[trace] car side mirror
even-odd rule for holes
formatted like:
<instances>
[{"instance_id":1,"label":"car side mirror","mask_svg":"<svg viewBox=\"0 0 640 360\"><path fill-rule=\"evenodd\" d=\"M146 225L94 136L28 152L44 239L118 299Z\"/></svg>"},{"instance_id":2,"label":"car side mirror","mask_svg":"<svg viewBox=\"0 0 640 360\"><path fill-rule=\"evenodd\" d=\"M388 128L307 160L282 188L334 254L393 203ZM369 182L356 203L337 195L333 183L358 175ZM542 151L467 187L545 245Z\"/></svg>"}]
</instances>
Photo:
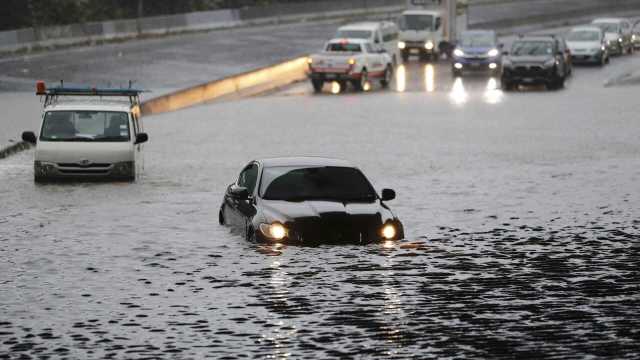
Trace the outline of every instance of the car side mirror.
<instances>
[{"instance_id":1,"label":"car side mirror","mask_svg":"<svg viewBox=\"0 0 640 360\"><path fill-rule=\"evenodd\" d=\"M498 46L499 49L503 49L504 48L504 44L503 43L499 43Z\"/></svg>"},{"instance_id":2,"label":"car side mirror","mask_svg":"<svg viewBox=\"0 0 640 360\"><path fill-rule=\"evenodd\" d=\"M136 139L135 144L139 144L144 143L148 141L148 135L145 133L139 133L136 135Z\"/></svg>"},{"instance_id":3,"label":"car side mirror","mask_svg":"<svg viewBox=\"0 0 640 360\"><path fill-rule=\"evenodd\" d=\"M509 55L509 51L504 51L503 50L502 55L507 56Z\"/></svg>"},{"instance_id":4,"label":"car side mirror","mask_svg":"<svg viewBox=\"0 0 640 360\"><path fill-rule=\"evenodd\" d=\"M22 140L25 142L35 145L37 141L37 139L35 133L31 131L26 131L22 133Z\"/></svg>"},{"instance_id":5,"label":"car side mirror","mask_svg":"<svg viewBox=\"0 0 640 360\"><path fill-rule=\"evenodd\" d=\"M562 51L558 51L557 54L559 56L564 56L564 52Z\"/></svg>"},{"instance_id":6,"label":"car side mirror","mask_svg":"<svg viewBox=\"0 0 640 360\"><path fill-rule=\"evenodd\" d=\"M390 201L396 198L396 194L394 190L390 189L384 189L382 190L381 199L383 201Z\"/></svg>"},{"instance_id":7,"label":"car side mirror","mask_svg":"<svg viewBox=\"0 0 640 360\"><path fill-rule=\"evenodd\" d=\"M246 187L242 187L234 184L230 188L229 192L231 196L237 199L241 200L245 200L249 198L249 192L247 188Z\"/></svg>"}]
</instances>

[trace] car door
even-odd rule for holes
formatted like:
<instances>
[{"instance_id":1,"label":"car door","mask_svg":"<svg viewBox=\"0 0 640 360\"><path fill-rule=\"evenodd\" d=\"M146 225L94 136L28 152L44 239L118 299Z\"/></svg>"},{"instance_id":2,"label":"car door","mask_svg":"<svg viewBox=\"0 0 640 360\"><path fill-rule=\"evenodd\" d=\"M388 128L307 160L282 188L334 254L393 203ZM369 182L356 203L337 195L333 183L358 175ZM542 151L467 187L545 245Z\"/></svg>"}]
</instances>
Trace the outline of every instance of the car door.
<instances>
[{"instance_id":1,"label":"car door","mask_svg":"<svg viewBox=\"0 0 640 360\"><path fill-rule=\"evenodd\" d=\"M226 219L232 227L234 227L243 232L245 232L247 223L255 214L255 192L258 175L258 164L254 163L251 163L244 168L240 174L236 183L231 185L228 190L225 201L228 209L228 213L225 213ZM249 196L247 199L242 199L237 197L232 194L232 187L243 187L247 189Z\"/></svg>"}]
</instances>

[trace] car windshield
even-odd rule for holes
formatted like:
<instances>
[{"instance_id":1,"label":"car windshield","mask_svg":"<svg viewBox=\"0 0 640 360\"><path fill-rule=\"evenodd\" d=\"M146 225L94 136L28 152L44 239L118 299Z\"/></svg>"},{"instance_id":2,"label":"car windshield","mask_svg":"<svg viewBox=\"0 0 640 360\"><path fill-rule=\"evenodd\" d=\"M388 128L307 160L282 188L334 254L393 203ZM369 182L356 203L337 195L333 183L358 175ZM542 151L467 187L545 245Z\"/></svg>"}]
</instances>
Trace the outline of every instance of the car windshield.
<instances>
[{"instance_id":1,"label":"car windshield","mask_svg":"<svg viewBox=\"0 0 640 360\"><path fill-rule=\"evenodd\" d=\"M404 15L400 17L399 26L401 30L432 31L434 23L433 15L416 15Z\"/></svg>"},{"instance_id":2,"label":"car windshield","mask_svg":"<svg viewBox=\"0 0 640 360\"><path fill-rule=\"evenodd\" d=\"M349 43L343 42L345 43L332 43L328 44L327 49L327 51L334 52L361 52L361 45L359 44Z\"/></svg>"},{"instance_id":3,"label":"car windshield","mask_svg":"<svg viewBox=\"0 0 640 360\"><path fill-rule=\"evenodd\" d=\"M516 56L534 56L549 55L553 54L553 47L551 41L518 41L513 44L512 54Z\"/></svg>"},{"instance_id":4,"label":"car windshield","mask_svg":"<svg viewBox=\"0 0 640 360\"><path fill-rule=\"evenodd\" d=\"M495 39L493 35L489 33L463 33L460 40L460 45L463 47L490 47L495 46Z\"/></svg>"},{"instance_id":5,"label":"car windshield","mask_svg":"<svg viewBox=\"0 0 640 360\"><path fill-rule=\"evenodd\" d=\"M374 190L369 182L358 169L347 167L268 167L263 170L261 185L261 197L267 200L301 201L312 200L346 201L363 202L373 202L377 198Z\"/></svg>"},{"instance_id":6,"label":"car windshield","mask_svg":"<svg viewBox=\"0 0 640 360\"><path fill-rule=\"evenodd\" d=\"M618 33L619 31L619 24L617 23L596 23L596 25L602 29L604 33Z\"/></svg>"},{"instance_id":7,"label":"car windshield","mask_svg":"<svg viewBox=\"0 0 640 360\"><path fill-rule=\"evenodd\" d=\"M50 111L45 114L40 139L46 141L69 141L124 142L130 140L130 135L128 117L127 112L81 111Z\"/></svg>"},{"instance_id":8,"label":"car windshield","mask_svg":"<svg viewBox=\"0 0 640 360\"><path fill-rule=\"evenodd\" d=\"M569 33L567 37L568 42L569 41L599 41L600 39L600 35L598 31L582 30L577 30Z\"/></svg>"},{"instance_id":9,"label":"car windshield","mask_svg":"<svg viewBox=\"0 0 640 360\"><path fill-rule=\"evenodd\" d=\"M364 39L369 39L373 36L371 31L361 30L339 30L336 35L335 37L338 38L343 38Z\"/></svg>"}]
</instances>

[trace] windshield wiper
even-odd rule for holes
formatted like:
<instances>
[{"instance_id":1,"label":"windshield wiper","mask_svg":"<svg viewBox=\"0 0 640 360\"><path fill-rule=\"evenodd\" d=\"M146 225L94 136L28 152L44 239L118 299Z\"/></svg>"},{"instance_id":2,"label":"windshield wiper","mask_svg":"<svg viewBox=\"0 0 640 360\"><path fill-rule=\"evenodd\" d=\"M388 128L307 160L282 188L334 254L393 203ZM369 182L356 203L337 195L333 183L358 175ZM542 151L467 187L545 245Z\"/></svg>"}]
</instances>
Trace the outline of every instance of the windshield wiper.
<instances>
[{"instance_id":1,"label":"windshield wiper","mask_svg":"<svg viewBox=\"0 0 640 360\"><path fill-rule=\"evenodd\" d=\"M102 136L94 138L95 141L125 141L127 140L126 137L118 136Z\"/></svg>"}]
</instances>

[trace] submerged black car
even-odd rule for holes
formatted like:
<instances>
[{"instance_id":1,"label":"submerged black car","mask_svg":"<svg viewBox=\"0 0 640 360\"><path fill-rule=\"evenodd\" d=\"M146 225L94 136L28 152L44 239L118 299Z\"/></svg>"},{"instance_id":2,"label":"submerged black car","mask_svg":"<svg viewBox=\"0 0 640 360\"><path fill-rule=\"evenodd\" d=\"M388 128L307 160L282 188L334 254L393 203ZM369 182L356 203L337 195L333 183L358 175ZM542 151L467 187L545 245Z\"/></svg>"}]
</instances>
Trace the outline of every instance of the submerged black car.
<instances>
[{"instance_id":1,"label":"submerged black car","mask_svg":"<svg viewBox=\"0 0 640 360\"><path fill-rule=\"evenodd\" d=\"M515 89L520 84L543 84L552 89L559 89L563 87L566 79L571 74L571 68L570 53L565 43L564 39L553 36L544 36L529 36L521 37L514 42L510 53L505 51L504 55L509 55L503 58L503 65L502 84L504 89L509 90Z\"/></svg>"},{"instance_id":2,"label":"submerged black car","mask_svg":"<svg viewBox=\"0 0 640 360\"><path fill-rule=\"evenodd\" d=\"M343 160L309 157L288 157L252 161L242 170L237 181L228 187L219 214L219 222L239 232L250 241L310 244L317 243L368 243L385 240L398 240L404 237L403 225L384 202L395 199L395 191L385 188L379 196L361 171Z\"/></svg>"}]
</instances>

